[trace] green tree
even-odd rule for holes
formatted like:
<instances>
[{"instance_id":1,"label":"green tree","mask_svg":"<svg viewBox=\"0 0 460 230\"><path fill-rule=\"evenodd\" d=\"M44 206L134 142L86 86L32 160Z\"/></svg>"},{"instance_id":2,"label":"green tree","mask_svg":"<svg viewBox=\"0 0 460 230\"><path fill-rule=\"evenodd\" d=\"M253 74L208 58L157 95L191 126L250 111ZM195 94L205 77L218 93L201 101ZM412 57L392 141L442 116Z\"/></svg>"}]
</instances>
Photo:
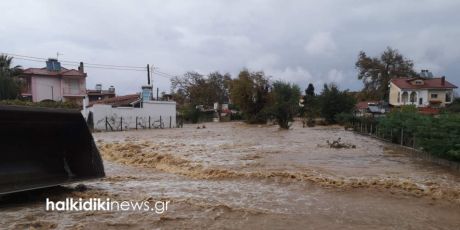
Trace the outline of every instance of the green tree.
<instances>
[{"instance_id":1,"label":"green tree","mask_svg":"<svg viewBox=\"0 0 460 230\"><path fill-rule=\"evenodd\" d=\"M13 57L9 57L6 55L0 55L0 72L4 73L7 76L13 77L18 75L22 73L22 71L21 66L17 65L17 66L12 67Z\"/></svg>"},{"instance_id":2,"label":"green tree","mask_svg":"<svg viewBox=\"0 0 460 230\"><path fill-rule=\"evenodd\" d=\"M217 72L213 72L208 75L208 82L213 90L213 95L209 95L214 99L214 101L220 103L218 104L228 103L229 99L229 87L231 79L231 75L227 73L227 74L222 75L222 74L216 71Z\"/></svg>"},{"instance_id":3,"label":"green tree","mask_svg":"<svg viewBox=\"0 0 460 230\"><path fill-rule=\"evenodd\" d=\"M455 98L453 102L449 105L447 106L446 110L450 112L456 113L460 113L460 98Z\"/></svg>"},{"instance_id":4,"label":"green tree","mask_svg":"<svg viewBox=\"0 0 460 230\"><path fill-rule=\"evenodd\" d=\"M347 90L341 92L335 84L331 84L329 85L325 84L322 92L319 98L319 107L321 115L327 122L332 123L336 123L336 115L340 113L351 113L355 107L356 101L354 97L349 94Z\"/></svg>"},{"instance_id":5,"label":"green tree","mask_svg":"<svg viewBox=\"0 0 460 230\"><path fill-rule=\"evenodd\" d=\"M413 62L410 60L405 58L398 50L389 47L378 57L368 57L365 52L361 51L358 56L358 59L355 65L358 70L358 79L363 81L364 87L361 94L366 96L368 100L388 100L389 89L388 85L391 78L402 77L412 77L417 75L413 68Z\"/></svg>"},{"instance_id":6,"label":"green tree","mask_svg":"<svg viewBox=\"0 0 460 230\"><path fill-rule=\"evenodd\" d=\"M194 72L188 72L180 77L176 77L171 80L172 86L172 90L179 93L183 98L184 104L199 105L210 106L214 103L213 99L209 96L213 94L211 86L208 83L204 76L198 73Z\"/></svg>"},{"instance_id":7,"label":"green tree","mask_svg":"<svg viewBox=\"0 0 460 230\"><path fill-rule=\"evenodd\" d=\"M281 81L276 81L273 85L273 89L271 93L272 104L269 109L271 115L275 117L280 128L285 129L289 129L289 122L293 121L294 116L299 112L299 101L301 94L300 89L297 85L283 82Z\"/></svg>"},{"instance_id":8,"label":"green tree","mask_svg":"<svg viewBox=\"0 0 460 230\"><path fill-rule=\"evenodd\" d=\"M230 96L232 103L239 107L244 117L248 123L265 123L267 119L264 109L267 105L269 101L269 93L270 85L268 79L263 72L250 72L245 69L240 72L237 78L231 81L230 88Z\"/></svg>"},{"instance_id":9,"label":"green tree","mask_svg":"<svg viewBox=\"0 0 460 230\"><path fill-rule=\"evenodd\" d=\"M15 99L19 97L20 93L20 84L19 80L15 77L21 73L22 71L20 66L11 67L12 63L13 57L9 57L5 55L0 55L0 100L11 99Z\"/></svg>"},{"instance_id":10,"label":"green tree","mask_svg":"<svg viewBox=\"0 0 460 230\"><path fill-rule=\"evenodd\" d=\"M228 95L229 81L231 81L231 78L229 74L222 75L218 72L211 73L206 77L198 73L194 72L188 72L180 77L176 77L171 80L174 97L181 104L203 105L206 107L211 107L216 101L220 104L228 101Z\"/></svg>"},{"instance_id":11,"label":"green tree","mask_svg":"<svg viewBox=\"0 0 460 230\"><path fill-rule=\"evenodd\" d=\"M302 111L304 116L306 117L306 121L304 121L304 127L306 125L310 127L314 126L315 124L316 104L316 96L314 91L314 87L312 83L309 83L309 84L305 91L305 96L303 97L303 101L302 105L303 105Z\"/></svg>"},{"instance_id":12,"label":"green tree","mask_svg":"<svg viewBox=\"0 0 460 230\"><path fill-rule=\"evenodd\" d=\"M214 100L213 101L218 103L217 111L217 115L220 121L221 118L222 106L223 103L228 103L229 101L229 85L231 80L231 76L227 73L228 74L223 75L216 71L217 72L210 73L208 76L208 82L212 90L212 95L209 96Z\"/></svg>"}]
</instances>

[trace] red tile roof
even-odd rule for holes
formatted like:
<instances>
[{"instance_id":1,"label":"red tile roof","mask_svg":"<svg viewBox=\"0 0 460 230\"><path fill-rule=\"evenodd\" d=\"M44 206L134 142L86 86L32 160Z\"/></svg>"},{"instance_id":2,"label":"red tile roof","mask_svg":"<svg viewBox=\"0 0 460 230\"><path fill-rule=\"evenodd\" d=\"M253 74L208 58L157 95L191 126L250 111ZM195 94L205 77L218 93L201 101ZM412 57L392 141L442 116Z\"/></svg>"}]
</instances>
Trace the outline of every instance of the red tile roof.
<instances>
[{"instance_id":1,"label":"red tile roof","mask_svg":"<svg viewBox=\"0 0 460 230\"><path fill-rule=\"evenodd\" d=\"M435 115L439 114L440 110L436 108L426 107L421 107L419 108L418 109L419 113L427 115Z\"/></svg>"},{"instance_id":2,"label":"red tile roof","mask_svg":"<svg viewBox=\"0 0 460 230\"><path fill-rule=\"evenodd\" d=\"M132 95L116 96L118 97L109 98L92 102L88 105L91 106L95 104L102 104L116 106L126 106L131 104L129 103L132 103L140 99L140 95L138 94L130 94Z\"/></svg>"},{"instance_id":3,"label":"red tile roof","mask_svg":"<svg viewBox=\"0 0 460 230\"><path fill-rule=\"evenodd\" d=\"M38 75L53 76L57 77L68 76L75 76L86 77L86 74L84 73L79 72L78 70L72 69L67 69L63 67L62 66L60 71L50 71L45 67L43 68L29 68L24 70L23 73L23 74L28 75Z\"/></svg>"},{"instance_id":4,"label":"red tile roof","mask_svg":"<svg viewBox=\"0 0 460 230\"><path fill-rule=\"evenodd\" d=\"M456 88L458 87L454 85L446 80L445 80L443 85L442 83L442 78L431 78L427 79L421 78L394 78L389 81L391 82L401 89L451 89ZM420 79L424 81L424 85L417 85L411 84L411 80L412 81L417 79Z\"/></svg>"},{"instance_id":5,"label":"red tile roof","mask_svg":"<svg viewBox=\"0 0 460 230\"><path fill-rule=\"evenodd\" d=\"M357 103L355 107L358 109L367 109L369 107L369 103L375 104L379 103L376 101L365 101Z\"/></svg>"}]
</instances>

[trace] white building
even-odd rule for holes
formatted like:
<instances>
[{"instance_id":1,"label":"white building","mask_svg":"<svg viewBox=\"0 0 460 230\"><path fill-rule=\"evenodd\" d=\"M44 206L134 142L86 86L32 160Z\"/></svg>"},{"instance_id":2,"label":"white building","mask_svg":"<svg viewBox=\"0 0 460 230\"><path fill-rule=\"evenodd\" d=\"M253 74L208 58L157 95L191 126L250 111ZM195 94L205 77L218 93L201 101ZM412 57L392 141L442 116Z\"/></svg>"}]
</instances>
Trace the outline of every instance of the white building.
<instances>
[{"instance_id":1,"label":"white building","mask_svg":"<svg viewBox=\"0 0 460 230\"><path fill-rule=\"evenodd\" d=\"M151 92L152 87L142 87L143 91L141 94L135 94L115 97L93 102L88 105L85 104L82 114L94 126L94 130L109 131L134 129L153 128L176 128L176 102L172 101L152 101ZM146 92L150 89L150 93Z\"/></svg>"},{"instance_id":2,"label":"white building","mask_svg":"<svg viewBox=\"0 0 460 230\"><path fill-rule=\"evenodd\" d=\"M437 78L426 78L419 77L415 78L395 78L390 80L390 85L389 102L391 106L413 105L417 107L443 107L453 102L453 90L458 87L445 80L445 77Z\"/></svg>"}]
</instances>

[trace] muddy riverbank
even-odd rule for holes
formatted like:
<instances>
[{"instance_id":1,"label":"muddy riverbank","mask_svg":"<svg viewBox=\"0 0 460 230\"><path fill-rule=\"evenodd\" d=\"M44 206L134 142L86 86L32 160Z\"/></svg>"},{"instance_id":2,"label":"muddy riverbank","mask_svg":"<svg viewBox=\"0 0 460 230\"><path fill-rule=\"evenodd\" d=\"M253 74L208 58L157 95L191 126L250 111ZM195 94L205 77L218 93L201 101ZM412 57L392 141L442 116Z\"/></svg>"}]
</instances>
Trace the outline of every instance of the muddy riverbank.
<instances>
[{"instance_id":1,"label":"muddy riverbank","mask_svg":"<svg viewBox=\"0 0 460 230\"><path fill-rule=\"evenodd\" d=\"M405 152L377 140L349 132L340 127L325 127L303 128L297 123L290 131L282 131L273 126L252 126L239 123L207 123L205 129L198 129L193 125L187 125L181 129L173 129L96 133L95 138L105 163L107 178L85 183L89 190L77 191L71 186L63 191L47 191L34 195L32 200L18 204L10 201L0 209L0 226L19 229L30 227L41 229L55 228L60 229L126 229L225 228L234 229L239 228L298 229L339 228L367 229L372 228L431 228L454 229L460 226L460 174L411 156ZM43 198L53 195L58 199L64 197L108 197L119 200L171 200L170 210L162 214L147 212L45 212ZM340 137L344 143L354 144L357 148L343 149L331 149L325 145L327 140L334 140Z\"/></svg>"}]
</instances>

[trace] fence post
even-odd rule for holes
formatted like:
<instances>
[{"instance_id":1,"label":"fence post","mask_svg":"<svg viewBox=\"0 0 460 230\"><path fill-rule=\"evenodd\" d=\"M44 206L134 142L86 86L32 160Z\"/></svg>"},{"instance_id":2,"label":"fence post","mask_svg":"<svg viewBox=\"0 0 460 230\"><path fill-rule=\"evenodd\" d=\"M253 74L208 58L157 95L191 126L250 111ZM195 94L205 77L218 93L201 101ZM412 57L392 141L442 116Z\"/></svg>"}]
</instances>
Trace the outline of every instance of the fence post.
<instances>
[{"instance_id":1,"label":"fence post","mask_svg":"<svg viewBox=\"0 0 460 230\"><path fill-rule=\"evenodd\" d=\"M373 132L372 134L373 129L372 122L370 125L370 133L372 136Z\"/></svg>"},{"instance_id":2,"label":"fence post","mask_svg":"<svg viewBox=\"0 0 460 230\"><path fill-rule=\"evenodd\" d=\"M169 128L172 128L172 116L170 116L169 123Z\"/></svg>"},{"instance_id":3,"label":"fence post","mask_svg":"<svg viewBox=\"0 0 460 230\"><path fill-rule=\"evenodd\" d=\"M121 116L120 119L120 130L123 131L123 120Z\"/></svg>"},{"instance_id":4,"label":"fence post","mask_svg":"<svg viewBox=\"0 0 460 230\"><path fill-rule=\"evenodd\" d=\"M160 128L164 128L162 126L162 117L160 115L160 125L159 123Z\"/></svg>"},{"instance_id":5,"label":"fence post","mask_svg":"<svg viewBox=\"0 0 460 230\"><path fill-rule=\"evenodd\" d=\"M108 130L108 119L106 115L105 120L105 126L107 132Z\"/></svg>"},{"instance_id":6,"label":"fence post","mask_svg":"<svg viewBox=\"0 0 460 230\"><path fill-rule=\"evenodd\" d=\"M136 115L136 131L138 128L138 117Z\"/></svg>"},{"instance_id":7,"label":"fence post","mask_svg":"<svg viewBox=\"0 0 460 230\"><path fill-rule=\"evenodd\" d=\"M403 140L403 128L401 128L401 145L404 145Z\"/></svg>"},{"instance_id":8,"label":"fence post","mask_svg":"<svg viewBox=\"0 0 460 230\"><path fill-rule=\"evenodd\" d=\"M149 122L148 128L151 129L151 118L149 115L148 120L148 124Z\"/></svg>"}]
</instances>

